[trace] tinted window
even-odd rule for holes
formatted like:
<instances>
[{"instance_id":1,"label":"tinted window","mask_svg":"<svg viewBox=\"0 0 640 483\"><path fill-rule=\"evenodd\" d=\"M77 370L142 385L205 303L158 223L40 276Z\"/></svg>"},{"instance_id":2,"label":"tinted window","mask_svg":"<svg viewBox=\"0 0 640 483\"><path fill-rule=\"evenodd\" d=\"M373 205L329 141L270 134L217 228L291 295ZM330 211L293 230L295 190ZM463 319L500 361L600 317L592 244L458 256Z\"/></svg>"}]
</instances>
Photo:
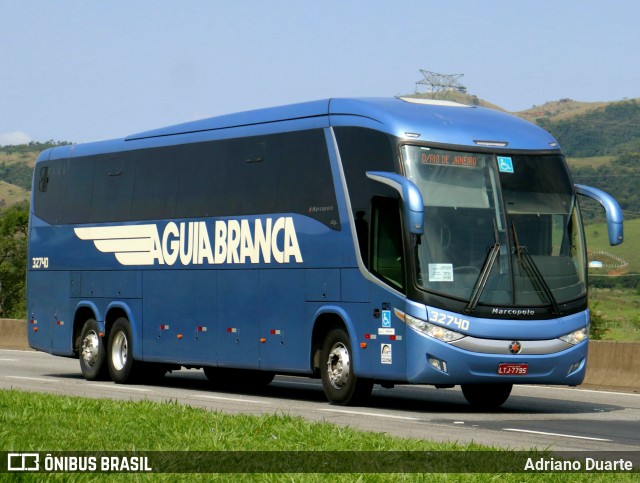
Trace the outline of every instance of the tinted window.
<instances>
[{"instance_id":1,"label":"tinted window","mask_svg":"<svg viewBox=\"0 0 640 483\"><path fill-rule=\"evenodd\" d=\"M93 158L88 158L72 158L67 161L63 161L68 167L65 177L65 188L64 193L61 193L61 207L58 214L59 218L59 223L83 223L89 218L91 205L91 199L93 187L90 181L94 176L94 168L97 160Z\"/></svg>"},{"instance_id":2,"label":"tinted window","mask_svg":"<svg viewBox=\"0 0 640 483\"><path fill-rule=\"evenodd\" d=\"M133 163L129 162L122 156L106 156L95 163L91 201L90 215L91 221L123 221L131 218L131 202L134 177L134 168ZM75 188L68 185L67 191L73 192Z\"/></svg>"},{"instance_id":3,"label":"tinted window","mask_svg":"<svg viewBox=\"0 0 640 483\"><path fill-rule=\"evenodd\" d=\"M366 175L366 171L377 171L398 172L396 165L397 161L397 156L394 152L390 137L383 133L369 129L348 127L337 127L335 131L343 167L353 211L364 210L369 210L372 197L383 191L387 193L396 193L392 189L388 189L382 184L369 179Z\"/></svg>"},{"instance_id":4,"label":"tinted window","mask_svg":"<svg viewBox=\"0 0 640 483\"><path fill-rule=\"evenodd\" d=\"M35 207L39 208L39 216L53 223L57 222L61 207L60 205L63 199L66 168L66 160L58 160L41 163L37 165L34 180L33 194Z\"/></svg>"},{"instance_id":5,"label":"tinted window","mask_svg":"<svg viewBox=\"0 0 640 483\"><path fill-rule=\"evenodd\" d=\"M403 248L402 243L402 233L399 201L395 199L375 197L372 202L373 207L372 215L371 257L370 264L372 272L399 290L403 290L405 285Z\"/></svg>"},{"instance_id":6,"label":"tinted window","mask_svg":"<svg viewBox=\"0 0 640 483\"><path fill-rule=\"evenodd\" d=\"M315 218L331 228L340 229L337 205L325 137L321 130L292 133L287 134L279 145L280 169L278 187L278 194L277 211L299 213Z\"/></svg>"},{"instance_id":7,"label":"tinted window","mask_svg":"<svg viewBox=\"0 0 640 483\"><path fill-rule=\"evenodd\" d=\"M333 181L325 137L321 129L256 137L197 143L126 152L115 155L101 155L42 163L38 167L40 175L36 177L35 211L37 215L52 223L90 223L135 220L249 215L273 213L296 213L311 217L334 229L340 228Z\"/></svg>"},{"instance_id":8,"label":"tinted window","mask_svg":"<svg viewBox=\"0 0 640 483\"><path fill-rule=\"evenodd\" d=\"M180 171L179 167L167 151L158 150L155 156L147 156L142 152L133 152L129 157L129 161L135 168L135 182L133 188L131 219L139 219L173 218L175 212L176 202L177 183L165 181L169 179L175 179Z\"/></svg>"},{"instance_id":9,"label":"tinted window","mask_svg":"<svg viewBox=\"0 0 640 483\"><path fill-rule=\"evenodd\" d=\"M339 127L334 129L338 144L343 168L355 221L357 234L363 261L368 266L369 253L368 240L368 230L371 225L371 201L376 196L382 196L390 198L398 198L397 192L391 188L368 178L365 172L374 171L399 172L397 166L397 156L393 150L392 138L384 133L364 128L346 127Z\"/></svg>"}]
</instances>

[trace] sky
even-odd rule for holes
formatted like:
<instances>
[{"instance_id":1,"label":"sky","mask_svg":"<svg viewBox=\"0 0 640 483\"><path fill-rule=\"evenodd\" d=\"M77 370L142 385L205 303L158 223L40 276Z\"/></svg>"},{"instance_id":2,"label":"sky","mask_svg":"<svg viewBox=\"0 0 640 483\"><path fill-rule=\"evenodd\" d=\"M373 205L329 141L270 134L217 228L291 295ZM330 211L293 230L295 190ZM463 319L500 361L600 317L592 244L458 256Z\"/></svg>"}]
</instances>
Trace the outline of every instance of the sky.
<instances>
[{"instance_id":1,"label":"sky","mask_svg":"<svg viewBox=\"0 0 640 483\"><path fill-rule=\"evenodd\" d=\"M76 142L110 139L186 121L252 109L333 97L385 97L414 93L421 69L446 74L464 74L459 80L470 93L513 112L563 98L589 102L640 98L640 2L625 0L454 0L134 0L0 0L0 145L50 140Z\"/></svg>"}]
</instances>

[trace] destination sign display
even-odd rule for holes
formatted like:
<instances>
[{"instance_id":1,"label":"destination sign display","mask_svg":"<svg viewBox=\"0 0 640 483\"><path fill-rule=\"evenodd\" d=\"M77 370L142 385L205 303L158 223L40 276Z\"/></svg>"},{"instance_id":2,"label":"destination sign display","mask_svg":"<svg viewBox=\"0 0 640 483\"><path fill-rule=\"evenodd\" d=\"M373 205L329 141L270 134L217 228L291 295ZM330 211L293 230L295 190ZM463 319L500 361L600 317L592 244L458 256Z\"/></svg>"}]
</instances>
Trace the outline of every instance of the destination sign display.
<instances>
[{"instance_id":1,"label":"destination sign display","mask_svg":"<svg viewBox=\"0 0 640 483\"><path fill-rule=\"evenodd\" d=\"M421 164L434 165L460 166L463 167L479 167L479 162L477 155L465 154L456 154L448 152L422 152L420 160Z\"/></svg>"}]
</instances>

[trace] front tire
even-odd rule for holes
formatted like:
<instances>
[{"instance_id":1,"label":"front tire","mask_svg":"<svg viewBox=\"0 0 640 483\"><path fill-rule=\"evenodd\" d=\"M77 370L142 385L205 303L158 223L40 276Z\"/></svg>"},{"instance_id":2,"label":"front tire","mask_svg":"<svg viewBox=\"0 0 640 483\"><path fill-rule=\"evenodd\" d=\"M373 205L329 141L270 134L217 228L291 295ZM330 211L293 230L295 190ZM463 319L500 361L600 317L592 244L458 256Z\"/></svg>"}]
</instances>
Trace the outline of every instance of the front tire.
<instances>
[{"instance_id":1,"label":"front tire","mask_svg":"<svg viewBox=\"0 0 640 483\"><path fill-rule=\"evenodd\" d=\"M104 380L108 378L107 351L103 339L100 335L99 327L95 319L88 319L83 326L80 337L79 357L80 367L84 378L89 381Z\"/></svg>"},{"instance_id":2,"label":"front tire","mask_svg":"<svg viewBox=\"0 0 640 483\"><path fill-rule=\"evenodd\" d=\"M471 405L479 409L490 410L496 409L506 402L511 392L513 384L464 384L461 386L464 397Z\"/></svg>"},{"instance_id":3,"label":"front tire","mask_svg":"<svg viewBox=\"0 0 640 483\"><path fill-rule=\"evenodd\" d=\"M129 383L134 381L136 377L136 364L133 358L133 350L131 329L128 320L122 316L116 320L109 334L108 348L107 355L109 372L113 381L117 383Z\"/></svg>"},{"instance_id":4,"label":"front tire","mask_svg":"<svg viewBox=\"0 0 640 483\"><path fill-rule=\"evenodd\" d=\"M371 393L373 386L373 380L358 377L353 370L353 353L348 335L343 329L334 329L328 333L324 341L321 359L323 366L321 370L321 377L324 391L330 403L338 405L354 405L364 402Z\"/></svg>"}]
</instances>

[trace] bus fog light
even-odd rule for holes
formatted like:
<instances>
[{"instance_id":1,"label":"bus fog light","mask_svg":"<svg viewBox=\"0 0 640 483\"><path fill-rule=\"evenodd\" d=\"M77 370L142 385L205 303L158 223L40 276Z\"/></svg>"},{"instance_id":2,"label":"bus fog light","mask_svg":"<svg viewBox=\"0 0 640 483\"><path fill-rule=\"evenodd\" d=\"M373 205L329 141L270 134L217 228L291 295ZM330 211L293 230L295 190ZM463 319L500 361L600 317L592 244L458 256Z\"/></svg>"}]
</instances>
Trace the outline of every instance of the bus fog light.
<instances>
[{"instance_id":1,"label":"bus fog light","mask_svg":"<svg viewBox=\"0 0 640 483\"><path fill-rule=\"evenodd\" d=\"M428 355L427 357L428 359L429 364L434 368L442 372L447 373L447 365L445 361L436 358Z\"/></svg>"},{"instance_id":2,"label":"bus fog light","mask_svg":"<svg viewBox=\"0 0 640 483\"><path fill-rule=\"evenodd\" d=\"M559 339L570 344L575 345L587 339L589 335L589 326L584 327L573 332L560 337Z\"/></svg>"},{"instance_id":3,"label":"bus fog light","mask_svg":"<svg viewBox=\"0 0 640 483\"><path fill-rule=\"evenodd\" d=\"M568 375L579 370L584 364L585 360L584 358L580 360L576 362L575 362L570 366L568 372L567 370L567 375Z\"/></svg>"}]
</instances>

